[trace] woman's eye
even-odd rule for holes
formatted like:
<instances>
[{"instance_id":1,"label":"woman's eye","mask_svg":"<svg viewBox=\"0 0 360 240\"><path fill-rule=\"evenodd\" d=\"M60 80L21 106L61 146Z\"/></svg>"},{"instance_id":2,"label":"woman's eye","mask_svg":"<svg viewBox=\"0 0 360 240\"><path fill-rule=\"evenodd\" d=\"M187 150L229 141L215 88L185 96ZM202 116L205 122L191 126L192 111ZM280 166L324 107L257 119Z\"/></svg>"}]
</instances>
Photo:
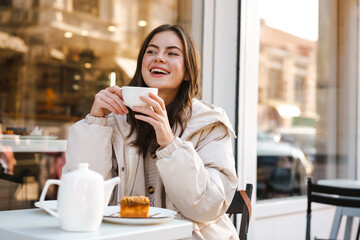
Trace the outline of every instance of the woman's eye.
<instances>
[{"instance_id":1,"label":"woman's eye","mask_svg":"<svg viewBox=\"0 0 360 240\"><path fill-rule=\"evenodd\" d=\"M177 56L180 55L175 52L169 52L169 55L172 56Z\"/></svg>"},{"instance_id":2,"label":"woman's eye","mask_svg":"<svg viewBox=\"0 0 360 240\"><path fill-rule=\"evenodd\" d=\"M154 54L156 52L153 50L147 50L146 53L150 54Z\"/></svg>"}]
</instances>

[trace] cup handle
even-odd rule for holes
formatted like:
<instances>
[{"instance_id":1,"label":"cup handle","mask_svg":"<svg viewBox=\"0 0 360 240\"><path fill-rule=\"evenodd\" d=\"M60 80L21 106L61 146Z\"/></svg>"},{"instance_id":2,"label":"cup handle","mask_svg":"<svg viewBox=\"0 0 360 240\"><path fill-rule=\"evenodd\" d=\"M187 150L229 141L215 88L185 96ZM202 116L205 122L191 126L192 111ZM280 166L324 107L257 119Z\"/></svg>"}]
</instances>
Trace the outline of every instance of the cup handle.
<instances>
[{"instance_id":1,"label":"cup handle","mask_svg":"<svg viewBox=\"0 0 360 240\"><path fill-rule=\"evenodd\" d=\"M124 104L125 105L129 107L130 107L127 103L126 104L124 99L122 99L122 100ZM120 87L121 92L122 90L122 88ZM116 94L115 92L114 94ZM122 96L123 98L123 95Z\"/></svg>"},{"instance_id":2,"label":"cup handle","mask_svg":"<svg viewBox=\"0 0 360 240\"><path fill-rule=\"evenodd\" d=\"M59 214L56 212L52 210L48 207L46 206L45 201L45 197L48 189L51 184L56 184L60 186L61 185L61 181L59 180L49 179L51 180L47 180L41 194L39 202L41 207L46 211L52 215L57 218L59 218Z\"/></svg>"}]
</instances>

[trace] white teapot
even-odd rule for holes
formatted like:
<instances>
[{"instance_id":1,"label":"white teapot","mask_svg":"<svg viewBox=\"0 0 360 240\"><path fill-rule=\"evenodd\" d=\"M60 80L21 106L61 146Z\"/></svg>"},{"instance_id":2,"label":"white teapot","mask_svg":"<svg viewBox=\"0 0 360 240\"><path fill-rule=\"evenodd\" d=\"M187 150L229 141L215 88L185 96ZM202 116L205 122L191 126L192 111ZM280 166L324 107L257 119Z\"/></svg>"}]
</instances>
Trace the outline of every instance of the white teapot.
<instances>
[{"instance_id":1,"label":"white teapot","mask_svg":"<svg viewBox=\"0 0 360 240\"><path fill-rule=\"evenodd\" d=\"M67 173L62 176L60 180L51 179L47 181L42 191L39 202L42 208L52 215L59 219L61 228L67 231L95 231L99 229L102 219L110 198L113 189L115 185L120 183L120 178L118 177L113 178L104 182L102 175L89 169L88 170L89 163L80 163L78 169L72 172ZM51 184L58 184L59 186L57 206L57 212L53 211L45 204L44 200L48 189Z\"/></svg>"}]
</instances>

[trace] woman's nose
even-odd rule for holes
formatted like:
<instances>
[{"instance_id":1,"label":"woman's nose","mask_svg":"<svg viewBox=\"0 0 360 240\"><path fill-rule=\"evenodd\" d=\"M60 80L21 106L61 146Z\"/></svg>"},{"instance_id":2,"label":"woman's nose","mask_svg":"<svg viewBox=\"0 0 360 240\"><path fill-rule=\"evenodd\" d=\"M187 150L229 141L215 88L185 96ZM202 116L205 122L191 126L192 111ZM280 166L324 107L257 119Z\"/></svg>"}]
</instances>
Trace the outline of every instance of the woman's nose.
<instances>
[{"instance_id":1,"label":"woman's nose","mask_svg":"<svg viewBox=\"0 0 360 240\"><path fill-rule=\"evenodd\" d=\"M161 54L158 54L155 59L156 62L166 62L166 58Z\"/></svg>"}]
</instances>

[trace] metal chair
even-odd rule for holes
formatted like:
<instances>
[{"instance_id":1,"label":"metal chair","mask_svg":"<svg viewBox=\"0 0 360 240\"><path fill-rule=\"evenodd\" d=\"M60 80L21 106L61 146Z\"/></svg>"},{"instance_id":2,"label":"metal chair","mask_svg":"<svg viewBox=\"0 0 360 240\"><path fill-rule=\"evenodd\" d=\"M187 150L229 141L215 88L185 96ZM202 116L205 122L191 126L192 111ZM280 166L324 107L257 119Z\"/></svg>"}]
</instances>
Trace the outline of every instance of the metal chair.
<instances>
[{"instance_id":1,"label":"metal chair","mask_svg":"<svg viewBox=\"0 0 360 240\"><path fill-rule=\"evenodd\" d=\"M0 176L0 211L3 210L9 210L13 208L16 204L14 201L14 196L17 189L19 185L23 185L24 181L22 177L15 176L3 173L1 173Z\"/></svg>"},{"instance_id":2,"label":"metal chair","mask_svg":"<svg viewBox=\"0 0 360 240\"><path fill-rule=\"evenodd\" d=\"M251 198L252 194L253 186L252 184L247 184L246 186L246 190L237 190L235 194L231 204L228 209L227 212L229 214L229 218L232 214L242 214L239 236L240 240L246 240L250 221L252 208L251 205Z\"/></svg>"},{"instance_id":3,"label":"metal chair","mask_svg":"<svg viewBox=\"0 0 360 240\"><path fill-rule=\"evenodd\" d=\"M344 188L324 185L312 183L312 179L308 177L307 185L308 183L307 200L307 213L306 236L306 240L310 240L311 220L311 204L314 202L325 204L332 205L339 207L356 208L360 208L360 189L350 188ZM337 217L335 216L331 233L330 234L330 239L335 239L338 231Z\"/></svg>"}]
</instances>

